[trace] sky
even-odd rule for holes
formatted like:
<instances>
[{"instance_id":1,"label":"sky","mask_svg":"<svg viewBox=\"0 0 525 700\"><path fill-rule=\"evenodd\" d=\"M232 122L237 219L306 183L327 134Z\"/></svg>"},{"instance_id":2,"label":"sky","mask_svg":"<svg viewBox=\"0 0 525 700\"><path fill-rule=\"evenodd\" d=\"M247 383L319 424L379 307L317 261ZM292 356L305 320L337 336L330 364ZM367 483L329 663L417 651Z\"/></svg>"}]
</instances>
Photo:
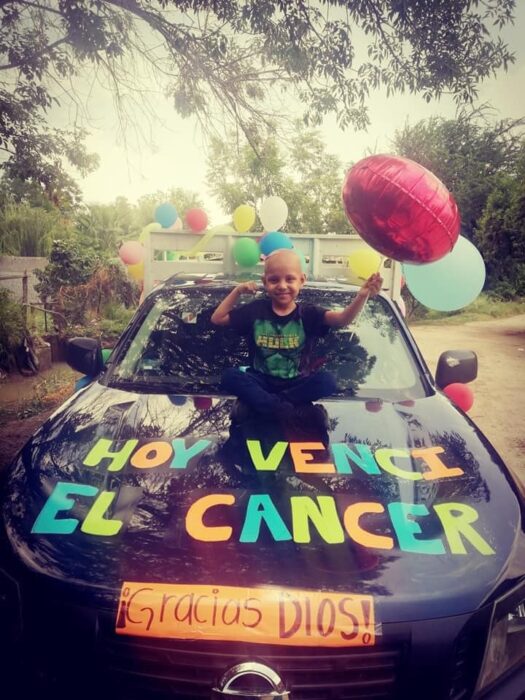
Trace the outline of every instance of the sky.
<instances>
[{"instance_id":1,"label":"sky","mask_svg":"<svg viewBox=\"0 0 525 700\"><path fill-rule=\"evenodd\" d=\"M179 187L198 193L213 225L230 220L231 212L224 212L210 193L206 184L206 153L203 137L193 119L181 119L162 94L151 97L151 107L164 125L154 124L152 134L153 148L143 143L139 146L131 133L127 144L117 137L118 127L110 95L98 87L90 105L90 134L86 141L87 149L100 155L100 165L97 170L79 182L86 203L110 203L120 195L135 203L140 196ZM402 128L407 121L411 124L432 116L454 117L456 107L452 99L447 97L426 104L422 97L411 95L398 95L387 98L385 92L375 92L368 100L371 123L366 131L357 132L350 128L342 131L338 128L334 118L327 118L320 130L329 152L337 155L342 162L354 162L370 153L389 152L395 131ZM523 41L525 34L525 0L517 0L515 25L507 27L502 34L504 40L516 54L516 61L506 73L502 71L495 77L480 84L478 104L490 103L494 110L494 119L525 117L525 49ZM144 122L144 131L151 127Z\"/></svg>"}]
</instances>

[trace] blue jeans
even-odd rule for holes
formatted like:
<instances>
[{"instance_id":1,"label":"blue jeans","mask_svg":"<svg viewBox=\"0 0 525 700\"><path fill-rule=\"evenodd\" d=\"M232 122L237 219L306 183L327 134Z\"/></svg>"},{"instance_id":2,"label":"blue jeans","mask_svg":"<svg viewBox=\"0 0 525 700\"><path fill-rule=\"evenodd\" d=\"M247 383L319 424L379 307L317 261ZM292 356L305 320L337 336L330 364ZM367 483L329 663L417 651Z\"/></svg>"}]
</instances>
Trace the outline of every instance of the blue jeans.
<instances>
[{"instance_id":1,"label":"blue jeans","mask_svg":"<svg viewBox=\"0 0 525 700\"><path fill-rule=\"evenodd\" d=\"M222 375L222 385L225 390L234 395L262 415L279 417L287 404L305 404L331 395L337 391L337 386L334 376L328 371L320 371L307 376L294 379L282 379L249 369L245 372L236 368L229 368Z\"/></svg>"}]
</instances>

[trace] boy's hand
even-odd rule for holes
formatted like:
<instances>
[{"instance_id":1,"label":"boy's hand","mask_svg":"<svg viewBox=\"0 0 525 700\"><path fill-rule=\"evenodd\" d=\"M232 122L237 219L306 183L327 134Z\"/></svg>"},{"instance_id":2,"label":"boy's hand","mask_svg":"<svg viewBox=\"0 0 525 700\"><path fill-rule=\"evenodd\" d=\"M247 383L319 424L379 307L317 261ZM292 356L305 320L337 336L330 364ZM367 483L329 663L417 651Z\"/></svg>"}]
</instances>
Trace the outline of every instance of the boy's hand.
<instances>
[{"instance_id":1,"label":"boy's hand","mask_svg":"<svg viewBox=\"0 0 525 700\"><path fill-rule=\"evenodd\" d=\"M254 281L247 281L237 285L236 290L239 295L244 294L254 294L258 291L257 287L257 283Z\"/></svg>"},{"instance_id":2,"label":"boy's hand","mask_svg":"<svg viewBox=\"0 0 525 700\"><path fill-rule=\"evenodd\" d=\"M230 324L229 314L237 302L239 297L243 294L255 294L257 291L257 283L254 281L248 281L239 284L232 289L215 310L211 317L211 322L216 325L222 326L226 326Z\"/></svg>"},{"instance_id":3,"label":"boy's hand","mask_svg":"<svg viewBox=\"0 0 525 700\"><path fill-rule=\"evenodd\" d=\"M380 292L382 287L383 279L379 273L374 273L369 277L361 287L360 292L362 295L366 295L370 297L374 297L376 295Z\"/></svg>"}]
</instances>

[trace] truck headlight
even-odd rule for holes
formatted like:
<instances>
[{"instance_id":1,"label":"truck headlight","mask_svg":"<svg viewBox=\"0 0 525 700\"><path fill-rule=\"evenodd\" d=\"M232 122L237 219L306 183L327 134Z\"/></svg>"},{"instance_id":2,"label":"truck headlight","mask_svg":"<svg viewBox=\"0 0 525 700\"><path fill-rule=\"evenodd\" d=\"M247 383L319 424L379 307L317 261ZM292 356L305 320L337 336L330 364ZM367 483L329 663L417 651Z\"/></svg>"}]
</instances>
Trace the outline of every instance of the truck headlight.
<instances>
[{"instance_id":1,"label":"truck headlight","mask_svg":"<svg viewBox=\"0 0 525 700\"><path fill-rule=\"evenodd\" d=\"M476 691L480 692L486 689L498 679L525 661L525 584L521 584L495 603L490 627L490 631L485 651L484 658Z\"/></svg>"}]
</instances>

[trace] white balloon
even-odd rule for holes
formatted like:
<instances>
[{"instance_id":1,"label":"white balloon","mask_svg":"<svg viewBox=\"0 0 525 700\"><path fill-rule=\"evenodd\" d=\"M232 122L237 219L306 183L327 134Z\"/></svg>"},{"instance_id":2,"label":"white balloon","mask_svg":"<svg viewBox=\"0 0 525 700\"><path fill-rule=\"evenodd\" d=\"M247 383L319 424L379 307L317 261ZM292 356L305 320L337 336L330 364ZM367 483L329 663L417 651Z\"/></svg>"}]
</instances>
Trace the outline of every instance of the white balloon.
<instances>
[{"instance_id":1,"label":"white balloon","mask_svg":"<svg viewBox=\"0 0 525 700\"><path fill-rule=\"evenodd\" d=\"M177 217L175 221L170 227L166 228L162 228L160 229L164 232L174 232L181 231L183 228L183 223L181 217Z\"/></svg>"},{"instance_id":2,"label":"white balloon","mask_svg":"<svg viewBox=\"0 0 525 700\"><path fill-rule=\"evenodd\" d=\"M262 201L259 211L259 217L265 231L276 231L282 228L288 216L288 208L286 203L281 197L275 196L270 196Z\"/></svg>"}]
</instances>

